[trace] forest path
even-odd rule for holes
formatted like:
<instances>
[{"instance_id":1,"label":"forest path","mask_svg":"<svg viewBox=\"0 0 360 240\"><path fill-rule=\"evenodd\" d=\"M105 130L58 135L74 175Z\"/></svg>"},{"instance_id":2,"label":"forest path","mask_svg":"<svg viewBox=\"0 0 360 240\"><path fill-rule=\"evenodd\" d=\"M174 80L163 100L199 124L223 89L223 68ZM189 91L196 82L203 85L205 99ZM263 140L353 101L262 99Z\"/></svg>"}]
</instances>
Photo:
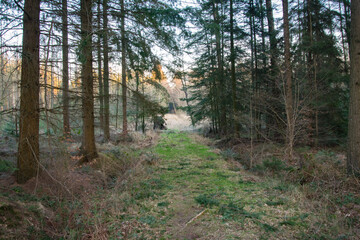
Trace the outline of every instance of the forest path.
<instances>
[{"instance_id":1,"label":"forest path","mask_svg":"<svg viewBox=\"0 0 360 240\"><path fill-rule=\"evenodd\" d=\"M140 176L132 190L132 203L127 207L128 228L124 228L124 239L297 239L303 239L311 217L312 216L299 206L297 193L275 180L263 179L241 169L223 159L216 149L212 149L201 142L201 137L195 134L181 132L167 131L161 135L159 143L151 150L161 158L156 164L149 167L147 177Z\"/></svg>"}]
</instances>

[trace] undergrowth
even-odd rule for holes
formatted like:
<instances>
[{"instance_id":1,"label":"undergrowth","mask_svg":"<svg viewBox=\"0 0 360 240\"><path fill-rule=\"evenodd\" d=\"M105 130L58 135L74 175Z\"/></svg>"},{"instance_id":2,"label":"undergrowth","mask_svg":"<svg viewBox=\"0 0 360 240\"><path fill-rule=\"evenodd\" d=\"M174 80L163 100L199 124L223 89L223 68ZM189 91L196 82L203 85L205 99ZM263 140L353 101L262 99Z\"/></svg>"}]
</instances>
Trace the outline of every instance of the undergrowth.
<instances>
[{"instance_id":1,"label":"undergrowth","mask_svg":"<svg viewBox=\"0 0 360 240\"><path fill-rule=\"evenodd\" d=\"M359 195L351 191L333 196L326 185L332 181L321 182L330 173L321 173L318 178L310 177L320 172L318 165L320 161L322 167L330 162L342 166L336 154L330 151L314 152L303 152L304 162L301 169L296 165L283 160L276 147L265 147L254 162L255 168L246 172L238 162L245 156L232 147L223 152L207 146L208 140L192 134L176 131L166 131L156 145L151 145L150 138L136 136L137 140L115 145L110 143L98 145L99 158L85 166L73 168L76 157L68 156L67 160L59 161L47 165L55 167L47 170L52 177L42 175L27 185L21 186L16 185L0 193L0 219L7 224L9 231L14 231L9 236L25 236L29 239L199 239L355 239L359 230L356 210L360 202ZM8 226L23 226L16 232ZM9 219L9 212L14 217ZM33 220L34 224L27 224Z\"/></svg>"},{"instance_id":2,"label":"undergrowth","mask_svg":"<svg viewBox=\"0 0 360 240\"><path fill-rule=\"evenodd\" d=\"M226 157L228 160L240 163L242 167L260 176L278 180L279 184L271 188L282 193L291 193L296 191L301 194L311 210L321 214L311 221L317 222L318 226L312 225L310 229L321 229L325 234L317 234L303 233L301 238L308 239L351 239L360 234L360 194L358 190L360 186L360 181L355 177L346 175L346 161L344 151L338 148L318 149L312 149L308 147L303 147L297 148L294 155L294 159L290 160L286 157L286 152L282 145L260 143L254 145L252 152L247 144L241 144L233 146L227 145L223 147L222 155ZM297 224L293 217L281 222L281 225L292 226ZM267 204L273 206L283 205L285 202L281 201L268 201ZM251 160L253 168L249 169Z\"/></svg>"}]
</instances>

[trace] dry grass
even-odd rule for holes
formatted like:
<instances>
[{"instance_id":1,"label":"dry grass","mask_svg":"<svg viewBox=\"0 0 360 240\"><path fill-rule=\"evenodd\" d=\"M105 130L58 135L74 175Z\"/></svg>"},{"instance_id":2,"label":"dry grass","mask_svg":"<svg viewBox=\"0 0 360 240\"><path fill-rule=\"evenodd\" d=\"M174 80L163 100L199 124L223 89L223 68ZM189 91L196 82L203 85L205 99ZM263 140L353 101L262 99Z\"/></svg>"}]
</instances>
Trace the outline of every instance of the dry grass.
<instances>
[{"instance_id":1,"label":"dry grass","mask_svg":"<svg viewBox=\"0 0 360 240\"><path fill-rule=\"evenodd\" d=\"M22 209L29 207L35 209L37 221L33 221L26 217L16 219L16 225L22 226L16 231L5 226L4 231L0 231L0 239L5 239L4 235L11 237L7 239L40 239L42 235L52 238L64 237L68 239L108 239L108 222L106 221L108 212L114 210L114 205L107 200L103 201L103 196L114 194L122 189L126 189L134 176L144 175L146 171L144 165L157 159L145 150L158 142L158 133L149 130L146 135L130 132L131 141L122 142L120 146L115 143L96 144L100 156L89 163L78 166L77 163L80 157L75 155L81 144L76 142L58 142L50 147L42 149L43 155L41 159L41 171L37 177L30 180L24 185L8 184L9 182L14 183L13 178L1 179L0 186L2 190L0 196L2 204L9 202L17 202L9 207L21 212L28 212ZM113 201L119 210L123 207L121 201ZM11 222L12 218L4 217L3 222ZM28 205L28 198L32 199ZM115 200L115 196L109 200ZM27 214L33 218L33 214ZM49 142L44 140L45 145Z\"/></svg>"},{"instance_id":2,"label":"dry grass","mask_svg":"<svg viewBox=\"0 0 360 240\"><path fill-rule=\"evenodd\" d=\"M313 212L319 213L312 216L311 222L317 222L317 225L311 225L308 232L318 237L324 232L328 234L323 236L332 236L336 233L346 239L358 239L351 237L345 237L349 235L356 236L360 236L360 183L358 178L346 175L346 159L344 153L335 149L322 149L300 148L296 150L295 158L291 161L285 158L285 150L283 146L266 143L256 143L251 150L250 143L245 142L234 145L226 145L223 152L230 151L234 157L230 160L240 163L248 168L251 160L253 164L253 171L259 175L278 179L285 185L291 185L295 186L292 192L294 200Z\"/></svg>"},{"instance_id":3,"label":"dry grass","mask_svg":"<svg viewBox=\"0 0 360 240\"><path fill-rule=\"evenodd\" d=\"M249 161L249 145L242 143L226 146L224 151L213 148L213 141L193 134L175 132L164 134L160 140L157 132L150 131L145 135L130 132L130 142L96 144L100 155L91 163L76 167L77 158L68 153L76 151L80 144L74 143L61 145L56 158L43 158L42 163L47 168L41 174L24 185L3 186L0 198L0 209L4 206L11 206L15 212L27 213L29 217L16 219L16 223L20 225L18 233L7 232L14 239L40 239L45 236L56 239L62 237L66 239L115 239L121 237L125 239L258 239L262 237L269 239L329 239L333 238L354 239L360 235L360 206L359 185L355 178L347 177L345 173L344 157L340 152L322 151L310 149L299 149L296 162L283 161L283 147L271 144L255 144L252 154L254 165L261 166L255 172L245 171L240 161ZM277 164L264 166L263 159L279 159L286 163L284 167L277 168ZM217 203L212 207L202 205L194 200L202 195L202 200ZM13 218L6 218L4 222L9 223ZM0 212L0 222L5 216ZM223 157L229 160L224 162Z\"/></svg>"}]
</instances>

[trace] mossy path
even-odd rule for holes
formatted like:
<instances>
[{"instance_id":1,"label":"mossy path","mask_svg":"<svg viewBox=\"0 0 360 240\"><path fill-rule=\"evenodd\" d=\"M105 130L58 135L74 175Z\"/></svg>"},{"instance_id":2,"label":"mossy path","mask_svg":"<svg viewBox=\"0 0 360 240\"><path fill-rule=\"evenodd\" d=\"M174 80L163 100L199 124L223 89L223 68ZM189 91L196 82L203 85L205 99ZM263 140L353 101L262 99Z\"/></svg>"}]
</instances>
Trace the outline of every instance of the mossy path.
<instances>
[{"instance_id":1,"label":"mossy path","mask_svg":"<svg viewBox=\"0 0 360 240\"><path fill-rule=\"evenodd\" d=\"M123 200L128 203L124 210L124 215L121 237L125 239L302 239L306 238L306 231L312 216L299 206L296 191L290 191L289 187L272 180L261 179L242 170L227 162L211 148L198 142L189 133L173 132L162 133L160 142L151 150L161 158L155 165L149 167L146 176L139 178L127 192L131 193Z\"/></svg>"}]
</instances>

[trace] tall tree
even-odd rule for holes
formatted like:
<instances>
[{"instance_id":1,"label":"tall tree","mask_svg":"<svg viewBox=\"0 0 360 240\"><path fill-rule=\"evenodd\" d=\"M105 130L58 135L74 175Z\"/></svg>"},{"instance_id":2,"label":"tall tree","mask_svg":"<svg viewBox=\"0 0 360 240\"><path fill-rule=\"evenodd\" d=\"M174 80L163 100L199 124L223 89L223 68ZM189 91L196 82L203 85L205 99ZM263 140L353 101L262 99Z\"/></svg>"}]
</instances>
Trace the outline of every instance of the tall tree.
<instances>
[{"instance_id":1,"label":"tall tree","mask_svg":"<svg viewBox=\"0 0 360 240\"><path fill-rule=\"evenodd\" d=\"M24 5L23 24L23 41L22 56L21 79L20 117L20 133L18 149L17 168L17 183L24 183L38 173L39 165L39 48L40 26L40 0L26 0Z\"/></svg>"},{"instance_id":2,"label":"tall tree","mask_svg":"<svg viewBox=\"0 0 360 240\"><path fill-rule=\"evenodd\" d=\"M121 42L122 62L122 100L123 126L123 135L127 135L128 131L127 126L127 96L126 67L127 69L126 62L126 38L125 33L126 35L125 28L125 7L124 0L120 0L121 10Z\"/></svg>"},{"instance_id":3,"label":"tall tree","mask_svg":"<svg viewBox=\"0 0 360 240\"><path fill-rule=\"evenodd\" d=\"M218 89L217 89L220 102L220 128L221 134L226 134L227 132L226 126L227 124L225 104L224 105L225 95L225 87L226 81L225 83L224 73L222 53L222 44L221 25L219 13L219 8L218 3L217 3L213 0L212 3L213 19L215 26L214 25L215 37L216 48L217 70L217 83Z\"/></svg>"},{"instance_id":4,"label":"tall tree","mask_svg":"<svg viewBox=\"0 0 360 240\"><path fill-rule=\"evenodd\" d=\"M295 135L295 122L293 106L292 82L292 72L290 47L290 32L289 27L288 4L288 0L282 0L283 8L284 33L284 43L285 59L285 73L284 77L285 83L285 106L287 122L287 127L286 138L288 146L288 155L292 160L293 154L293 150Z\"/></svg>"},{"instance_id":5,"label":"tall tree","mask_svg":"<svg viewBox=\"0 0 360 240\"><path fill-rule=\"evenodd\" d=\"M360 13L360 2L355 0L351 1L351 22L350 63L350 99L349 114L348 137L349 141L348 144L347 169L349 174L360 174L360 108L360 15L357 13Z\"/></svg>"},{"instance_id":6,"label":"tall tree","mask_svg":"<svg viewBox=\"0 0 360 240\"><path fill-rule=\"evenodd\" d=\"M83 162L89 161L94 158L97 157L97 153L95 144L94 125L94 109L93 86L92 49L92 0L81 0L80 18L81 20L81 32L80 53L79 57L81 61L82 67L81 71L82 89L82 100L83 122L83 144L82 148L84 156Z\"/></svg>"},{"instance_id":7,"label":"tall tree","mask_svg":"<svg viewBox=\"0 0 360 240\"><path fill-rule=\"evenodd\" d=\"M279 76L279 71L277 59L278 52L276 35L277 35L275 28L273 13L272 2L271 0L266 0L266 12L268 23L268 27L270 47L270 64L269 89L269 94L273 101L271 101L269 108L269 115L268 119L269 133L270 137L277 138L279 130L278 117L276 117L279 111L279 104L277 104L277 101L280 97L279 87L278 89L279 84L277 80Z\"/></svg>"},{"instance_id":8,"label":"tall tree","mask_svg":"<svg viewBox=\"0 0 360 240\"><path fill-rule=\"evenodd\" d=\"M68 41L68 11L67 0L62 0L62 44L63 66L62 73L63 95L62 94L63 101L63 134L66 138L70 136L70 132L69 109L69 59L68 54L69 50Z\"/></svg>"},{"instance_id":9,"label":"tall tree","mask_svg":"<svg viewBox=\"0 0 360 240\"><path fill-rule=\"evenodd\" d=\"M236 58L234 44L234 15L233 4L233 0L230 0L230 51L231 71L231 75L232 95L232 108L233 122L234 134L237 135L239 130L239 126L237 121L236 118L237 113L236 96L236 77L235 62Z\"/></svg>"},{"instance_id":10,"label":"tall tree","mask_svg":"<svg viewBox=\"0 0 360 240\"><path fill-rule=\"evenodd\" d=\"M109 89L109 57L108 36L108 0L103 0L103 29L104 27L103 36L103 42L104 72L103 79L104 101L104 137L105 141L109 141L110 139L110 131L109 127L110 123L110 116Z\"/></svg>"},{"instance_id":11,"label":"tall tree","mask_svg":"<svg viewBox=\"0 0 360 240\"><path fill-rule=\"evenodd\" d=\"M97 54L98 70L98 74L99 94L100 110L99 114L100 120L100 127L105 133L104 128L104 95L103 86L102 67L102 53L101 42L102 38L101 25L101 17L102 19L101 10L101 0L99 0L97 6L98 17L97 22L97 32L98 30L97 37Z\"/></svg>"}]
</instances>

